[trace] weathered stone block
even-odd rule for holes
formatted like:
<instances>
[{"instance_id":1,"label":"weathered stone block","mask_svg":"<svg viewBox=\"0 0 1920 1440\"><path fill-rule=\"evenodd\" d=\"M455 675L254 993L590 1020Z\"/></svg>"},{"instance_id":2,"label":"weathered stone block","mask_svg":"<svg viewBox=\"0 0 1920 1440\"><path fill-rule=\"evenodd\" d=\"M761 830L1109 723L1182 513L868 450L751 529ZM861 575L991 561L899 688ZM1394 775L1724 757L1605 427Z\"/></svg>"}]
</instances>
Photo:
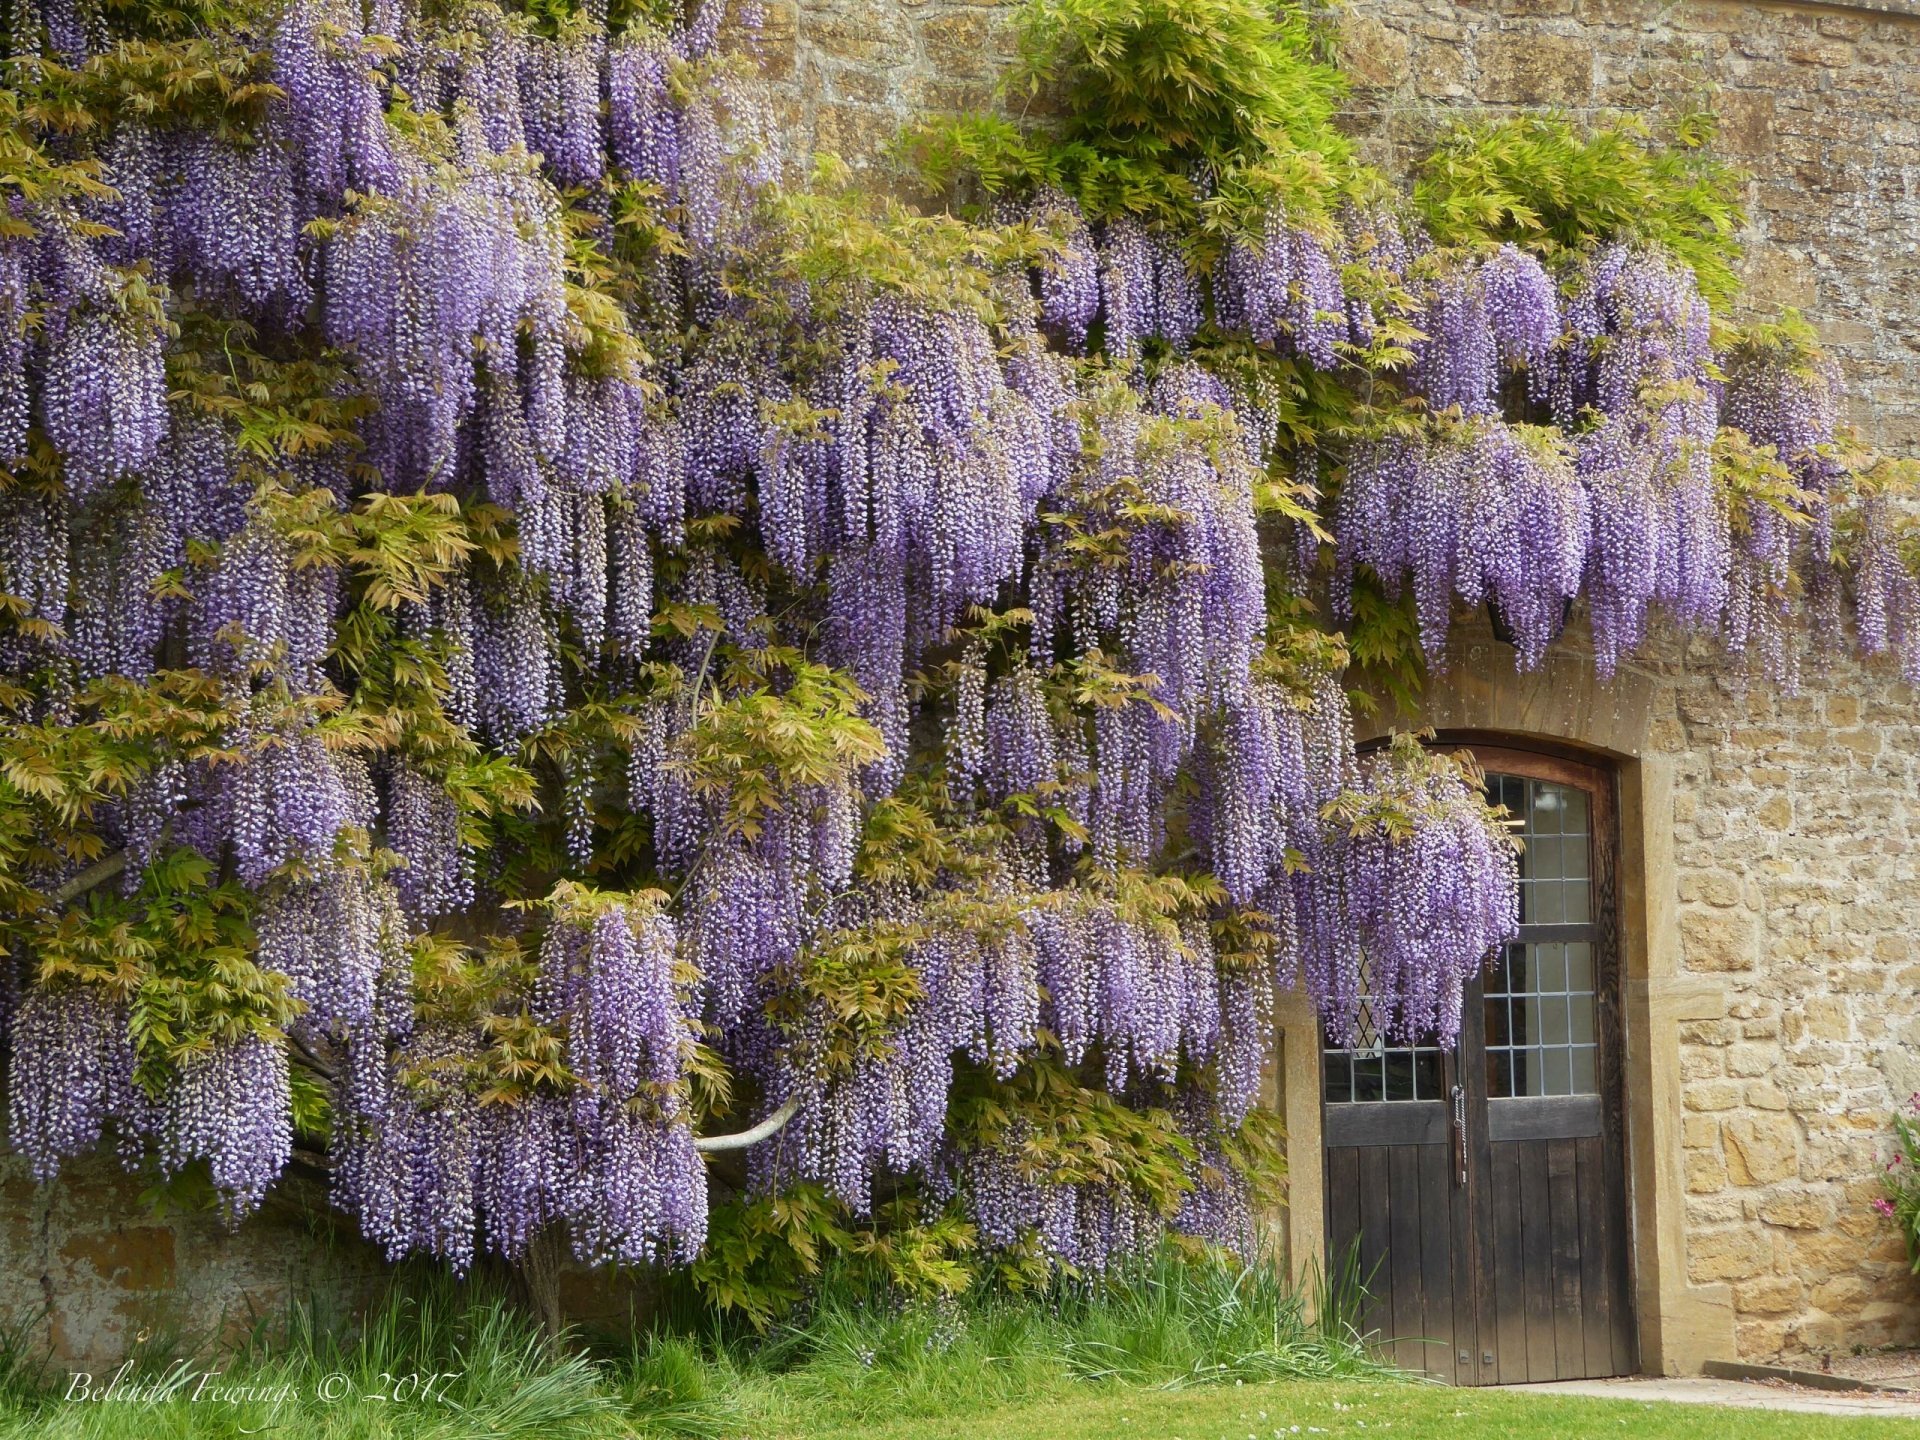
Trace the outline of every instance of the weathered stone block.
<instances>
[{"instance_id":1,"label":"weathered stone block","mask_svg":"<svg viewBox=\"0 0 1920 1440\"><path fill-rule=\"evenodd\" d=\"M1772 1250L1762 1237L1747 1227L1693 1234L1688 1241L1688 1275L1694 1283L1750 1279L1768 1270Z\"/></svg>"},{"instance_id":2,"label":"weathered stone block","mask_svg":"<svg viewBox=\"0 0 1920 1440\"><path fill-rule=\"evenodd\" d=\"M1687 910L1681 917L1681 934L1684 958L1689 969L1705 972L1734 972L1751 970L1756 966L1759 938L1756 917L1745 911L1696 910Z\"/></svg>"},{"instance_id":3,"label":"weathered stone block","mask_svg":"<svg viewBox=\"0 0 1920 1440\"><path fill-rule=\"evenodd\" d=\"M1378 19L1348 11L1341 15L1338 39L1338 54L1341 65L1357 87L1381 87L1399 84L1408 76L1411 45L1405 31L1387 25Z\"/></svg>"},{"instance_id":4,"label":"weathered stone block","mask_svg":"<svg viewBox=\"0 0 1920 1440\"><path fill-rule=\"evenodd\" d=\"M1690 1150L1686 1152L1684 1165L1687 1191L1694 1194L1713 1194L1725 1189L1729 1179L1727 1167L1719 1152L1704 1150Z\"/></svg>"},{"instance_id":5,"label":"weathered stone block","mask_svg":"<svg viewBox=\"0 0 1920 1440\"><path fill-rule=\"evenodd\" d=\"M60 1247L61 1258L91 1268L95 1274L119 1290L151 1291L167 1289L175 1279L175 1235L170 1228L155 1226L131 1226L74 1235Z\"/></svg>"},{"instance_id":6,"label":"weathered stone block","mask_svg":"<svg viewBox=\"0 0 1920 1440\"><path fill-rule=\"evenodd\" d=\"M1795 1312L1806 1302L1806 1289L1799 1280L1789 1276L1764 1276L1735 1285L1732 1292L1734 1309L1745 1314L1782 1315Z\"/></svg>"},{"instance_id":7,"label":"weathered stone block","mask_svg":"<svg viewBox=\"0 0 1920 1440\"><path fill-rule=\"evenodd\" d=\"M1729 1176L1733 1184L1744 1186L1765 1185L1795 1174L1799 1168L1800 1132L1792 1117L1782 1114L1740 1115L1724 1122L1722 1132Z\"/></svg>"},{"instance_id":8,"label":"weathered stone block","mask_svg":"<svg viewBox=\"0 0 1920 1440\"><path fill-rule=\"evenodd\" d=\"M1545 105L1581 106L1591 100L1594 78L1594 56L1592 46L1577 39L1552 35L1532 29L1501 32L1488 37L1481 51L1477 97L1486 103L1534 106Z\"/></svg>"},{"instance_id":9,"label":"weathered stone block","mask_svg":"<svg viewBox=\"0 0 1920 1440\"><path fill-rule=\"evenodd\" d=\"M1831 1223L1835 1216L1835 1205L1828 1196L1812 1192L1801 1192L1775 1196L1762 1201L1758 1209L1759 1218L1767 1223L1789 1229L1814 1230Z\"/></svg>"},{"instance_id":10,"label":"weathered stone block","mask_svg":"<svg viewBox=\"0 0 1920 1440\"><path fill-rule=\"evenodd\" d=\"M921 27L921 39L927 57L944 73L950 75L967 75L984 73L994 59L989 43L990 27L986 17L977 11L964 11L933 18Z\"/></svg>"}]
</instances>

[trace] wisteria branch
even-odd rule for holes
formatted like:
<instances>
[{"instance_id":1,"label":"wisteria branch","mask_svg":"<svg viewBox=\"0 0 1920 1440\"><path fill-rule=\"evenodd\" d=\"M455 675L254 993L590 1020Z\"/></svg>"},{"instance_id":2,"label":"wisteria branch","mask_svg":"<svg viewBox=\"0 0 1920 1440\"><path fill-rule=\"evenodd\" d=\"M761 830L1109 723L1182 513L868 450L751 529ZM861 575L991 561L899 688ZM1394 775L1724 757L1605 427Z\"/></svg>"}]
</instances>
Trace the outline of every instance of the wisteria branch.
<instances>
[{"instance_id":1,"label":"wisteria branch","mask_svg":"<svg viewBox=\"0 0 1920 1440\"><path fill-rule=\"evenodd\" d=\"M65 905L123 873L128 865L128 853L123 849L104 857L80 872L51 893L50 899L55 906Z\"/></svg>"},{"instance_id":2,"label":"wisteria branch","mask_svg":"<svg viewBox=\"0 0 1920 1440\"><path fill-rule=\"evenodd\" d=\"M801 1105L801 1096L793 1095L770 1115L748 1130L732 1134L695 1138L692 1145L697 1152L708 1154L746 1149L780 1132L797 1114Z\"/></svg>"}]
</instances>

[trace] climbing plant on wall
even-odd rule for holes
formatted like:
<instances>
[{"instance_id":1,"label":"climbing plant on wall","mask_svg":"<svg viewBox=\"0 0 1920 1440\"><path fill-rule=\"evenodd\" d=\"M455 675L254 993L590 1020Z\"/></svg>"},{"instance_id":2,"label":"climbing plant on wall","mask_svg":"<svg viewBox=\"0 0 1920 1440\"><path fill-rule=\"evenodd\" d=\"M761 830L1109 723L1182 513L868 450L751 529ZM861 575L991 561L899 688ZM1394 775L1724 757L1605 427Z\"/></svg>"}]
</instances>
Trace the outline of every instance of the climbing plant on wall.
<instances>
[{"instance_id":1,"label":"climbing plant on wall","mask_svg":"<svg viewBox=\"0 0 1920 1440\"><path fill-rule=\"evenodd\" d=\"M797 185L748 63L721 52L721 0L700 9L488 0L48 0L13 6L0 120L0 913L8 958L10 1138L40 1177L99 1145L244 1215L299 1151L387 1253L519 1259L561 1237L586 1262L689 1264L713 1297L762 1318L835 1236L907 1284L951 1289L984 1259L1014 1281L1098 1270L1169 1231L1243 1248L1274 1137L1255 1107L1275 988L1303 984L1336 1035L1354 1024L1362 980L1393 1033L1454 1032L1464 983L1516 923L1514 849L1470 762L1401 741L1358 756L1343 677L1352 656L1401 681L1441 664L1455 613L1488 603L1532 667L1580 601L1609 673L1661 622L1714 635L1788 682L1802 624L1838 631L1851 593L1860 648L1920 660L1899 465L1862 456L1836 433L1837 383L1801 325L1728 326L1735 207L1705 151L1531 120L1448 138L1407 197L1358 164L1331 123L1341 85L1308 15L1235 0L1044 0L1023 12L1020 83L1066 93L1072 119L1054 130L977 117L920 129L902 147L945 204L913 209L861 193L830 156ZM714 1211L702 1150L757 1136Z\"/></svg>"}]
</instances>

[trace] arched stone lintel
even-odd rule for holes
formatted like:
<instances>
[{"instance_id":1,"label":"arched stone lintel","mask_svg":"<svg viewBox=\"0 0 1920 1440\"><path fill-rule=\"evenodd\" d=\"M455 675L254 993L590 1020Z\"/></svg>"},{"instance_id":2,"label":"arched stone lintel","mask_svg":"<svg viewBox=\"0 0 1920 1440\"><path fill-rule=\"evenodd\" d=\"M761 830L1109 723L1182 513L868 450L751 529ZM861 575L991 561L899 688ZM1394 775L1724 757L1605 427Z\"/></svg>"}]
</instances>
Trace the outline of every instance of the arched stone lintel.
<instances>
[{"instance_id":1,"label":"arched stone lintel","mask_svg":"<svg viewBox=\"0 0 1920 1440\"><path fill-rule=\"evenodd\" d=\"M1550 741L1610 760L1637 759L1644 753L1658 686L1653 675L1624 664L1610 679L1600 679L1584 634L1570 633L1554 645L1538 669L1523 673L1516 667L1514 648L1497 641L1486 622L1457 626L1445 669L1431 674L1416 711L1408 712L1384 700L1372 713L1356 717L1357 736L1364 742L1398 729L1430 728L1444 735L1465 733L1516 740Z\"/></svg>"}]
</instances>

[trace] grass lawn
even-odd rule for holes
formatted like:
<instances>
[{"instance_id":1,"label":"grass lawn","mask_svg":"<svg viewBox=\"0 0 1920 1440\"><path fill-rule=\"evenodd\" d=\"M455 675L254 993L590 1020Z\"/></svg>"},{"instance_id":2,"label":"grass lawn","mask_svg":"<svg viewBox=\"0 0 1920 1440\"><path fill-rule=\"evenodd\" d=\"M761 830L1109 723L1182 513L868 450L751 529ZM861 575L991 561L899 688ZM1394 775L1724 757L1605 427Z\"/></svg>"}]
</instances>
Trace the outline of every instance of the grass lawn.
<instances>
[{"instance_id":1,"label":"grass lawn","mask_svg":"<svg viewBox=\"0 0 1920 1440\"><path fill-rule=\"evenodd\" d=\"M1288 1440L1319 1435L1365 1440L1376 1437L1507 1436L1559 1440L1625 1435L1650 1440L1862 1440L1920 1434L1916 1421L1876 1417L1846 1418L1664 1403L1621 1402L1498 1390L1460 1390L1411 1383L1296 1382L1167 1390L1115 1387L971 1415L905 1420L854 1429L766 1431L771 1440L993 1440Z\"/></svg>"},{"instance_id":2,"label":"grass lawn","mask_svg":"<svg viewBox=\"0 0 1920 1440\"><path fill-rule=\"evenodd\" d=\"M4 1440L234 1440L256 1434L287 1440L503 1440L507 1437L700 1437L704 1440L1281 1440L1321 1436L1360 1440L1500 1436L1547 1440L1626 1436L1641 1440L1891 1440L1920 1431L1915 1421L1894 1417L1843 1418L1664 1403L1625 1402L1496 1390L1458 1390L1394 1380L1360 1382L1313 1380L1164 1389L1115 1382L1074 1384L1035 1401L863 1423L842 1418L844 1411L803 1387L790 1395L776 1378L749 1384L724 1409L667 1416L602 1411L590 1418L578 1412L549 1426L535 1419L550 1397L522 1395L523 1408L504 1395L473 1412L416 1406L318 1405L307 1399L273 1412L237 1413L223 1406L58 1405L0 1420Z\"/></svg>"},{"instance_id":3,"label":"grass lawn","mask_svg":"<svg viewBox=\"0 0 1920 1440\"><path fill-rule=\"evenodd\" d=\"M1312 1323L1273 1267L1190 1263L1166 1256L1093 1288L1024 1298L988 1293L938 1305L899 1305L828 1287L803 1314L763 1335L728 1335L705 1313L553 1344L498 1290L437 1275L399 1288L371 1314L347 1324L298 1309L239 1349L198 1348L160 1336L128 1362L137 1393L107 1391L110 1372L92 1377L101 1397L75 1399L72 1374L0 1336L0 1440L657 1440L1278 1440L1509 1436L1556 1440L1619 1435L1727 1440L1824 1440L1920 1434L1905 1418L1843 1418L1430 1386L1385 1370L1332 1307Z\"/></svg>"}]
</instances>

